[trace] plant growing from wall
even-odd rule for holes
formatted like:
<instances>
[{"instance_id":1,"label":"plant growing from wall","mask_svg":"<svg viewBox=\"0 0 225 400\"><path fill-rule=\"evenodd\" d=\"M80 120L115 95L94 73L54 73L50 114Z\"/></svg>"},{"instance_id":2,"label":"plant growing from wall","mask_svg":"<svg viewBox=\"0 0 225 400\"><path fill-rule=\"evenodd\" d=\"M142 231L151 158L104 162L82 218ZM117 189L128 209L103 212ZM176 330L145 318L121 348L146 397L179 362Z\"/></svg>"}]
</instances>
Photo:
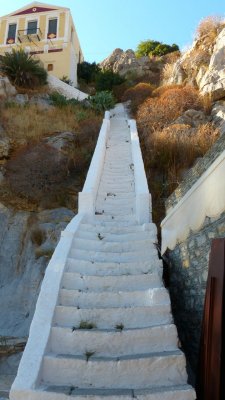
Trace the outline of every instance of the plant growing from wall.
<instances>
[{"instance_id":1,"label":"plant growing from wall","mask_svg":"<svg viewBox=\"0 0 225 400\"><path fill-rule=\"evenodd\" d=\"M43 85L47 84L47 72L42 66L40 61L34 58L22 49L17 50L13 49L11 53L6 53L0 56L0 72L4 73L12 82L14 84L20 87L29 88L37 87Z\"/></svg>"}]
</instances>

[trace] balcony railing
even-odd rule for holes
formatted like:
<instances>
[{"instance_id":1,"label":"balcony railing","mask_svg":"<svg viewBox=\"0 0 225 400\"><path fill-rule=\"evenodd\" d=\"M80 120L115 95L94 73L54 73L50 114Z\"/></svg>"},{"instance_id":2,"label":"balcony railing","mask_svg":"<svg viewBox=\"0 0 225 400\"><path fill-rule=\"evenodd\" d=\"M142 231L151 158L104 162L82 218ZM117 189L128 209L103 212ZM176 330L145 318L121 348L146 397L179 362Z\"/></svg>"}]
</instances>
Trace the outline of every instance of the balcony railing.
<instances>
[{"instance_id":1,"label":"balcony railing","mask_svg":"<svg viewBox=\"0 0 225 400\"><path fill-rule=\"evenodd\" d=\"M30 29L22 30L18 30L18 35L17 37L19 42L21 43L30 42L34 42L41 41L42 39L42 33L40 29L41 28L35 28L37 29L32 28Z\"/></svg>"}]
</instances>

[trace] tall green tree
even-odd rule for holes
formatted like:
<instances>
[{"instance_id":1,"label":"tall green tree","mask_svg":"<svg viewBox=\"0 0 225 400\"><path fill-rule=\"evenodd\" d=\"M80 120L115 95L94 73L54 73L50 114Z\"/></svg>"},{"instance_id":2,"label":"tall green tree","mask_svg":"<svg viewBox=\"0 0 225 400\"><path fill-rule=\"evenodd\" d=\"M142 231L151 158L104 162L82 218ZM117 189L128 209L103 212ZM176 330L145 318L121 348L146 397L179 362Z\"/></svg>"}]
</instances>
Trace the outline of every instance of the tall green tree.
<instances>
[{"instance_id":1,"label":"tall green tree","mask_svg":"<svg viewBox=\"0 0 225 400\"><path fill-rule=\"evenodd\" d=\"M151 40L147 40L145 41L141 41L138 46L136 50L136 57L151 56L162 56L169 53L176 51L180 51L178 45L174 44L170 45L157 41Z\"/></svg>"}]
</instances>

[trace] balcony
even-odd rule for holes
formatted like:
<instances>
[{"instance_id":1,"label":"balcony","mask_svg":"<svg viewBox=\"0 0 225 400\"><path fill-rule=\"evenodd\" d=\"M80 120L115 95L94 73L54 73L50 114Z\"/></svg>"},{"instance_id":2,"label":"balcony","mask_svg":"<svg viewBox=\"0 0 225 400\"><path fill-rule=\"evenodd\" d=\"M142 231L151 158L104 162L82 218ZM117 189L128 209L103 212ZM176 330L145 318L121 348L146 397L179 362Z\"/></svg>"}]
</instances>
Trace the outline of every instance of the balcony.
<instances>
[{"instance_id":1,"label":"balcony","mask_svg":"<svg viewBox=\"0 0 225 400\"><path fill-rule=\"evenodd\" d=\"M28 42L33 43L40 42L42 39L42 33L40 29L41 28L32 28L30 29L22 30L18 30L18 37L17 35L18 40L20 43L24 43Z\"/></svg>"}]
</instances>

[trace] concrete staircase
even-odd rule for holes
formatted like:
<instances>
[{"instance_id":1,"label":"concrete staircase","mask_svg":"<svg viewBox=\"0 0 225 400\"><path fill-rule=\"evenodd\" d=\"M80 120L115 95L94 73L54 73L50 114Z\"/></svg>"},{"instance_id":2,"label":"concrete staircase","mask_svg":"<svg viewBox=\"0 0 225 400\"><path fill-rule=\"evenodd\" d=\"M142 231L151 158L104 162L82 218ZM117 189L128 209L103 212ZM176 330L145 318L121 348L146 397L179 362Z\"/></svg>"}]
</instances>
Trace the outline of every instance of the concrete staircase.
<instances>
[{"instance_id":1,"label":"concrete staircase","mask_svg":"<svg viewBox=\"0 0 225 400\"><path fill-rule=\"evenodd\" d=\"M188 385L184 355L178 348L177 331L172 319L169 295L162 282L162 264L158 257L155 245L156 240L156 226L151 223L141 225L137 223L135 213L135 189L130 137L126 116L122 107L117 107L111 125L103 170L97 195L95 216L85 216L82 221L74 237L62 278L58 301L56 306L49 339L36 387L24 399L46 400L92 399L117 399L126 400L134 398L141 400L192 400L196 398L194 390ZM12 391L11 400L20 398Z\"/></svg>"}]
</instances>

